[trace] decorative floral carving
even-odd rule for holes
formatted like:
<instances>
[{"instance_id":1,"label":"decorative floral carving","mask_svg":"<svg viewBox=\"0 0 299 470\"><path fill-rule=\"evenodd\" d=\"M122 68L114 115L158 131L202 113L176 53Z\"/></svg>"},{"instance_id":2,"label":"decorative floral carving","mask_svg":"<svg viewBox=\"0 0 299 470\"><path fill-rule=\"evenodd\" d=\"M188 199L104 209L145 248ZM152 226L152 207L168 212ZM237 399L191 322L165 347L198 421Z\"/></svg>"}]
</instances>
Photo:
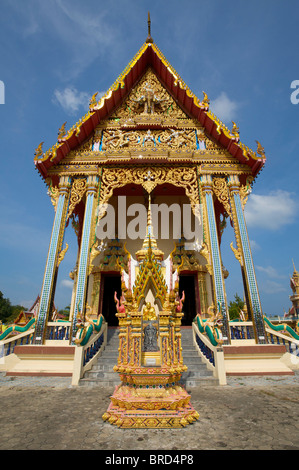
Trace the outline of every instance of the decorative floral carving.
<instances>
[{"instance_id":1,"label":"decorative floral carving","mask_svg":"<svg viewBox=\"0 0 299 470\"><path fill-rule=\"evenodd\" d=\"M186 193L190 200L191 206L195 214L196 204L199 204L199 200L197 180L196 168L184 167L173 167L171 168L157 167L153 167L113 168L103 168L101 187L100 204L104 204L108 202L113 193L113 189L132 183L139 184L146 188L149 172L151 176L151 181L157 184L164 184L166 182L185 189Z\"/></svg>"},{"instance_id":2,"label":"decorative floral carving","mask_svg":"<svg viewBox=\"0 0 299 470\"><path fill-rule=\"evenodd\" d=\"M172 116L181 117L185 118L186 116L160 82L150 67L138 84L131 92L123 104L113 115L113 117L122 117L129 116L133 114L146 115L159 115L164 114Z\"/></svg>"},{"instance_id":3,"label":"decorative floral carving","mask_svg":"<svg viewBox=\"0 0 299 470\"><path fill-rule=\"evenodd\" d=\"M219 201L222 203L227 213L230 217L232 217L230 204L229 199L229 191L227 185L227 184L224 178L214 178L213 181L213 189L214 193Z\"/></svg>"},{"instance_id":4,"label":"decorative floral carving","mask_svg":"<svg viewBox=\"0 0 299 470\"><path fill-rule=\"evenodd\" d=\"M84 178L76 178L73 182L71 190L70 201L68 213L67 218L69 218L73 211L75 207L81 200L86 190L86 179Z\"/></svg>"}]
</instances>

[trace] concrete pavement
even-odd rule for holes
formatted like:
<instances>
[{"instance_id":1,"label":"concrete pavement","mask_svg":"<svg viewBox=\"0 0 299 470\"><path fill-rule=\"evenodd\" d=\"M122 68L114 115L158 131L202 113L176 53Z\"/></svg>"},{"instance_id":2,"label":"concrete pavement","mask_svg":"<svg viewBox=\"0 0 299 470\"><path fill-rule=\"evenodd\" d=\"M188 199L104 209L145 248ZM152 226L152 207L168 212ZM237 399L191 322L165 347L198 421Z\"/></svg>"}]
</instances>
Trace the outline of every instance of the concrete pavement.
<instances>
[{"instance_id":1,"label":"concrete pavement","mask_svg":"<svg viewBox=\"0 0 299 470\"><path fill-rule=\"evenodd\" d=\"M103 421L101 417L108 407L113 388L87 387L71 387L71 378L6 377L0 373L0 416L1 420L0 443L0 450L108 450L119 451L150 450L154 451L199 450L299 450L299 373L292 377L229 377L227 386L204 386L187 389L191 394L191 403L200 415L199 420L183 429L140 429L132 430L120 429Z\"/></svg>"}]
</instances>

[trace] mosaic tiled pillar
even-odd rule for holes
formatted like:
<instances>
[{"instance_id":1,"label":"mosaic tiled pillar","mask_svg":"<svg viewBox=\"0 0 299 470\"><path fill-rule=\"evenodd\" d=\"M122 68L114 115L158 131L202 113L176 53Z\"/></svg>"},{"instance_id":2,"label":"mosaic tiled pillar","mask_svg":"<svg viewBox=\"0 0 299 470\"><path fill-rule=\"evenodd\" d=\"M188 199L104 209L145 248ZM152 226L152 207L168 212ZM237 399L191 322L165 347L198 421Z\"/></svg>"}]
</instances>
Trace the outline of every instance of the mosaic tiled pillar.
<instances>
[{"instance_id":1,"label":"mosaic tiled pillar","mask_svg":"<svg viewBox=\"0 0 299 470\"><path fill-rule=\"evenodd\" d=\"M267 342L263 317L257 284L252 256L250 246L240 193L240 184L239 179L236 175L228 176L228 185L230 189L230 198L235 235L243 277L245 283L244 287L246 298L248 303L247 307L253 324L256 338L256 342L262 344Z\"/></svg>"},{"instance_id":2,"label":"mosaic tiled pillar","mask_svg":"<svg viewBox=\"0 0 299 470\"><path fill-rule=\"evenodd\" d=\"M59 195L57 204L50 243L43 282L41 293L34 338L34 344L43 344L47 322L50 311L53 294L55 287L57 266L58 256L62 246L69 200L69 190L71 181L69 177L61 177L59 184Z\"/></svg>"},{"instance_id":3,"label":"mosaic tiled pillar","mask_svg":"<svg viewBox=\"0 0 299 470\"><path fill-rule=\"evenodd\" d=\"M223 319L222 333L223 335L224 344L230 344L230 334L228 320L227 307L221 258L216 223L213 199L212 182L212 177L209 175L203 175L200 177L201 191L203 198L202 202L204 214L207 220L206 225L208 232L207 236L210 249L213 273L213 285L217 304L219 304L221 308L221 312Z\"/></svg>"},{"instance_id":4,"label":"mosaic tiled pillar","mask_svg":"<svg viewBox=\"0 0 299 470\"><path fill-rule=\"evenodd\" d=\"M76 326L78 313L83 311L85 302L87 283L88 262L89 258L91 234L92 221L95 197L97 193L98 183L98 177L94 176L89 176L87 182L86 201L84 219L82 232L81 243L77 275L77 276L74 311L72 318L72 326L70 342L74 344L76 333Z\"/></svg>"}]
</instances>

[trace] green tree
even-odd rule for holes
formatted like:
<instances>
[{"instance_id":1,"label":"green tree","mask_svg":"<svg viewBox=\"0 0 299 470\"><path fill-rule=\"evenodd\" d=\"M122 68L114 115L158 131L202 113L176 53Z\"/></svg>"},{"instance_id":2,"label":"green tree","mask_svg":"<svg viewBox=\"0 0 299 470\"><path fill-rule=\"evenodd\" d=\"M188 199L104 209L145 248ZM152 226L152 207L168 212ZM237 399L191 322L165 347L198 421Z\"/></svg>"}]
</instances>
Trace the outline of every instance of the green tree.
<instances>
[{"instance_id":1,"label":"green tree","mask_svg":"<svg viewBox=\"0 0 299 470\"><path fill-rule=\"evenodd\" d=\"M22 310L26 310L23 306L17 305L16 306L12 305L11 304L10 300L6 298L4 298L3 294L0 290L0 320L4 323L12 323Z\"/></svg>"},{"instance_id":2,"label":"green tree","mask_svg":"<svg viewBox=\"0 0 299 470\"><path fill-rule=\"evenodd\" d=\"M0 290L0 320L4 323L6 323L7 320L10 316L12 312L12 307L9 299L4 298L3 294Z\"/></svg>"},{"instance_id":3,"label":"green tree","mask_svg":"<svg viewBox=\"0 0 299 470\"><path fill-rule=\"evenodd\" d=\"M11 315L7 318L6 323L13 323L14 321L19 315L21 311L26 311L26 308L20 305L11 306Z\"/></svg>"},{"instance_id":4,"label":"green tree","mask_svg":"<svg viewBox=\"0 0 299 470\"><path fill-rule=\"evenodd\" d=\"M230 302L228 306L229 312L229 316L230 320L239 319L240 317L240 309L241 311L244 307L244 302L237 293L236 293L234 297L235 300Z\"/></svg>"},{"instance_id":5,"label":"green tree","mask_svg":"<svg viewBox=\"0 0 299 470\"><path fill-rule=\"evenodd\" d=\"M59 310L59 315L62 315L64 319L68 320L69 319L70 311L70 306L71 305L67 306L63 309Z\"/></svg>"}]
</instances>

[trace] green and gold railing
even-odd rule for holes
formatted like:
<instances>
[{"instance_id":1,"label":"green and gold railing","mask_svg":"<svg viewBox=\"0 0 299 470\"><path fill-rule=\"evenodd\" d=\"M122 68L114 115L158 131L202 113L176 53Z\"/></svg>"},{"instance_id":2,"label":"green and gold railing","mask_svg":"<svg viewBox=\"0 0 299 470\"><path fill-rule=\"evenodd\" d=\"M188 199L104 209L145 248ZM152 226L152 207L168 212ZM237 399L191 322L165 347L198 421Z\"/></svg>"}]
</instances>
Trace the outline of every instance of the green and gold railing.
<instances>
[{"instance_id":1,"label":"green and gold railing","mask_svg":"<svg viewBox=\"0 0 299 470\"><path fill-rule=\"evenodd\" d=\"M299 327L299 321L297 322L296 327L296 331L288 325L284 323L274 324L264 315L264 320L266 328L265 327L269 345L270 344L285 345L287 350L290 354L299 355L299 333L298 335Z\"/></svg>"},{"instance_id":2,"label":"green and gold railing","mask_svg":"<svg viewBox=\"0 0 299 470\"><path fill-rule=\"evenodd\" d=\"M80 380L84 375L85 372L90 369L104 349L107 343L107 324L104 319L103 315L100 315L97 320L89 320L86 322L80 324L79 323L75 340L76 350L75 348L74 367L72 381L72 385L78 385Z\"/></svg>"},{"instance_id":3,"label":"green and gold railing","mask_svg":"<svg viewBox=\"0 0 299 470\"><path fill-rule=\"evenodd\" d=\"M16 325L12 325L5 329L5 330L0 336L0 346L2 350L1 352L2 358L13 354L16 346L27 345L33 344L34 336L36 325L36 318L32 318L26 325L22 326ZM52 341L63 341L68 344L69 343L71 323L69 321L60 320L53 322L49 322L47 323L45 339L49 345Z\"/></svg>"},{"instance_id":4,"label":"green and gold railing","mask_svg":"<svg viewBox=\"0 0 299 470\"><path fill-rule=\"evenodd\" d=\"M0 346L2 350L1 352L1 356L4 357L14 353L15 346L23 345L32 344L33 337L35 329L35 318L33 318L25 326L13 325L9 326L0 336Z\"/></svg>"},{"instance_id":5,"label":"green and gold railing","mask_svg":"<svg viewBox=\"0 0 299 470\"><path fill-rule=\"evenodd\" d=\"M201 316L197 315L194 320L192 325L193 335L193 343L199 355L206 364L209 369L213 371L213 375L218 379L220 385L227 385L226 376L224 364L223 341L221 330L216 324L206 319L201 318Z\"/></svg>"}]
</instances>

